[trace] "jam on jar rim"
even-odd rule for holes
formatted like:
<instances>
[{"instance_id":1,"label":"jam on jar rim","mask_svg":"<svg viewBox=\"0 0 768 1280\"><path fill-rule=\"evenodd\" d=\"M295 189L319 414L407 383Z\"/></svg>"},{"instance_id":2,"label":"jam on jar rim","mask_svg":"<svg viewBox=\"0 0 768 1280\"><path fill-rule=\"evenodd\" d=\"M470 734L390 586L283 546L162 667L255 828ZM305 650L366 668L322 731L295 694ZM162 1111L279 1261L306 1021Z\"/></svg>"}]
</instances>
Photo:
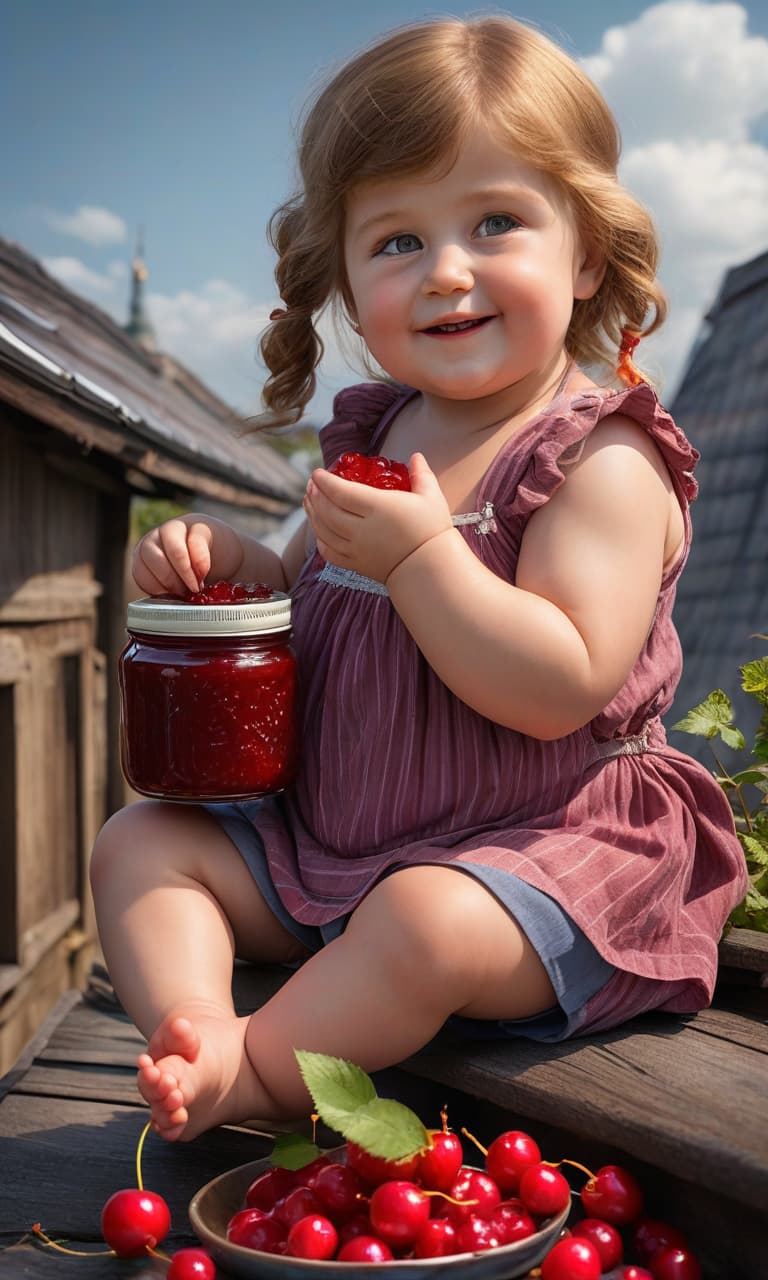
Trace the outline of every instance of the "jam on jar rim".
<instances>
[{"instance_id":1,"label":"jam on jar rim","mask_svg":"<svg viewBox=\"0 0 768 1280\"><path fill-rule=\"evenodd\" d=\"M239 603L194 605L183 601L157 597L146 597L129 603L127 609L126 628L131 632L140 632L144 634L191 636L252 636L291 630L291 600L287 593L275 591L267 600L255 599Z\"/></svg>"}]
</instances>

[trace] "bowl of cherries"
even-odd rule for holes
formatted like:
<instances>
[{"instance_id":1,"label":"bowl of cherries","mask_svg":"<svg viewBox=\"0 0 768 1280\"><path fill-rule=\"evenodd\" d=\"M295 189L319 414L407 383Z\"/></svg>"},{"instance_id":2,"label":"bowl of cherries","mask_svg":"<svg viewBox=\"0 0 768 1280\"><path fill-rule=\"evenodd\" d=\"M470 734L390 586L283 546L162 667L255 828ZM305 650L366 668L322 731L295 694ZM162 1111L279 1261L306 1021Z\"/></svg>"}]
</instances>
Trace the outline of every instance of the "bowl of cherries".
<instances>
[{"instance_id":1,"label":"bowl of cherries","mask_svg":"<svg viewBox=\"0 0 768 1280\"><path fill-rule=\"evenodd\" d=\"M381 1280L511 1280L531 1274L539 1280L702 1280L701 1266L680 1232L668 1224L645 1216L643 1191L633 1174L619 1165L605 1165L594 1174L575 1160L545 1161L534 1138L519 1129L506 1130L485 1147L465 1129L460 1130L484 1156L483 1166L466 1163L463 1141L451 1130L444 1110L441 1129L427 1129L416 1114L397 1100L378 1097L371 1078L354 1064L318 1053L294 1051L318 1117L347 1141L325 1152L296 1133L278 1137L271 1156L225 1172L200 1189L189 1205L190 1224L210 1255L229 1274L251 1280L343 1280L372 1273ZM566 1165L588 1177L576 1194L561 1169ZM641 1262L626 1264L622 1231L633 1233L627 1242ZM583 1214L569 1221L574 1204Z\"/></svg>"},{"instance_id":2,"label":"bowl of cherries","mask_svg":"<svg viewBox=\"0 0 768 1280\"><path fill-rule=\"evenodd\" d=\"M525 1276L546 1255L562 1231L571 1207L570 1187L562 1174L542 1164L533 1140L523 1133L502 1135L489 1149L485 1170L466 1165L460 1139L446 1128L433 1134L427 1150L398 1162L378 1158L352 1142L322 1154L299 1170L288 1170L263 1159L227 1172L203 1187L189 1204L192 1227L214 1259L235 1276L265 1280L301 1280L311 1272L331 1280L349 1279L353 1264L394 1280L422 1280L440 1274L455 1280L493 1280ZM487 1170L499 1164L495 1179Z\"/></svg>"}]
</instances>

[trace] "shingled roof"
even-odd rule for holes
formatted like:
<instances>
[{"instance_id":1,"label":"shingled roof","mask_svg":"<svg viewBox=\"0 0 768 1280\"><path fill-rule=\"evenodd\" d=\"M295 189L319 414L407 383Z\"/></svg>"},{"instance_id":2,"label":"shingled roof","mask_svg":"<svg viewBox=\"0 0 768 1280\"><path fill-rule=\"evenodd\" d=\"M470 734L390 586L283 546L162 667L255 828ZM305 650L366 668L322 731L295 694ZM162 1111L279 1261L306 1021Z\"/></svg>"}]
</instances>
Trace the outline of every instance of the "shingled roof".
<instances>
[{"instance_id":1,"label":"shingled roof","mask_svg":"<svg viewBox=\"0 0 768 1280\"><path fill-rule=\"evenodd\" d=\"M61 284L21 247L0 237L0 399L78 440L85 450L96 449L122 462L128 484L140 491L146 488L141 477L152 477L161 492L177 491L203 495L281 520L301 502L305 481L283 456L253 434L243 435L243 420L191 372L168 355L145 351L106 313Z\"/></svg>"},{"instance_id":2,"label":"shingled roof","mask_svg":"<svg viewBox=\"0 0 768 1280\"><path fill-rule=\"evenodd\" d=\"M701 493L692 508L694 535L690 559L680 581L674 618L683 645L684 671L668 724L672 724L716 687L723 688L735 704L737 724L751 735L758 718L753 699L741 691L739 666L768 652L768 641L753 638L755 633L768 633L768 252L727 272L717 298L707 317L670 412L702 455L696 471ZM707 748L696 738L671 733L670 743L713 764Z\"/></svg>"}]
</instances>

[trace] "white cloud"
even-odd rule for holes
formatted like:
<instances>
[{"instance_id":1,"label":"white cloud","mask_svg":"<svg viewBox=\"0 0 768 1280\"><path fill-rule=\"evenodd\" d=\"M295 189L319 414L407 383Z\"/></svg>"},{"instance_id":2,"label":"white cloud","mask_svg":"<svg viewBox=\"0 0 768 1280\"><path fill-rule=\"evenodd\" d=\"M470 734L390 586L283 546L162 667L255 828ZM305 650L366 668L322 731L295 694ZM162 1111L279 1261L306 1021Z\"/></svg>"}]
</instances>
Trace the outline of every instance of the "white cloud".
<instances>
[{"instance_id":1,"label":"white cloud","mask_svg":"<svg viewBox=\"0 0 768 1280\"><path fill-rule=\"evenodd\" d=\"M72 215L64 215L50 210L45 215L49 226L59 232L82 240L95 247L126 241L127 227L125 222L121 217L102 207L87 205L81 205Z\"/></svg>"},{"instance_id":2,"label":"white cloud","mask_svg":"<svg viewBox=\"0 0 768 1280\"><path fill-rule=\"evenodd\" d=\"M114 292L115 281L112 274L104 275L92 270L77 258L66 256L43 258L43 266L55 277L73 291L89 296L95 296L99 300L103 300L104 296Z\"/></svg>"},{"instance_id":3,"label":"white cloud","mask_svg":"<svg viewBox=\"0 0 768 1280\"><path fill-rule=\"evenodd\" d=\"M747 139L749 123L768 110L768 40L747 34L747 12L736 3L707 4L692 0L673 0L645 9L634 22L606 30L599 54L581 61L584 69L598 84L619 117L627 143L662 138L739 141Z\"/></svg>"},{"instance_id":4,"label":"white cloud","mask_svg":"<svg viewBox=\"0 0 768 1280\"><path fill-rule=\"evenodd\" d=\"M670 298L670 317L663 329L642 348L643 365L659 375L664 394L670 399L695 335L727 269L765 250L768 245L768 150L751 137L757 120L768 110L768 40L747 33L745 8L734 3L706 4L691 0L673 0L645 9L634 22L606 30L599 53L581 63L603 91L620 124L626 148L619 170L622 181L652 211L663 249L659 277Z\"/></svg>"}]
</instances>

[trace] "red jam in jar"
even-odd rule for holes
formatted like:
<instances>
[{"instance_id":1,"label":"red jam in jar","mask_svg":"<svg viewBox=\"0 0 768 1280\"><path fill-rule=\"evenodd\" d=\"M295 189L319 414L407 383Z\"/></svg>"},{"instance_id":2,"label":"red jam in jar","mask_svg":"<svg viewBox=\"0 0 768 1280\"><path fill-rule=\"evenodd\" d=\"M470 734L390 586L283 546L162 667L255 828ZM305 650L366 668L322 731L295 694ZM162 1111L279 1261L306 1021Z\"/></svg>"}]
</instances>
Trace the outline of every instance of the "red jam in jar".
<instances>
[{"instance_id":1,"label":"red jam in jar","mask_svg":"<svg viewBox=\"0 0 768 1280\"><path fill-rule=\"evenodd\" d=\"M230 604L195 604L166 597L149 597L129 603L127 614L129 641L119 660L122 767L129 785L142 795L180 801L226 801L253 798L280 791L294 779L298 762L298 698L296 660L290 644L290 597L273 591L267 596Z\"/></svg>"}]
</instances>

